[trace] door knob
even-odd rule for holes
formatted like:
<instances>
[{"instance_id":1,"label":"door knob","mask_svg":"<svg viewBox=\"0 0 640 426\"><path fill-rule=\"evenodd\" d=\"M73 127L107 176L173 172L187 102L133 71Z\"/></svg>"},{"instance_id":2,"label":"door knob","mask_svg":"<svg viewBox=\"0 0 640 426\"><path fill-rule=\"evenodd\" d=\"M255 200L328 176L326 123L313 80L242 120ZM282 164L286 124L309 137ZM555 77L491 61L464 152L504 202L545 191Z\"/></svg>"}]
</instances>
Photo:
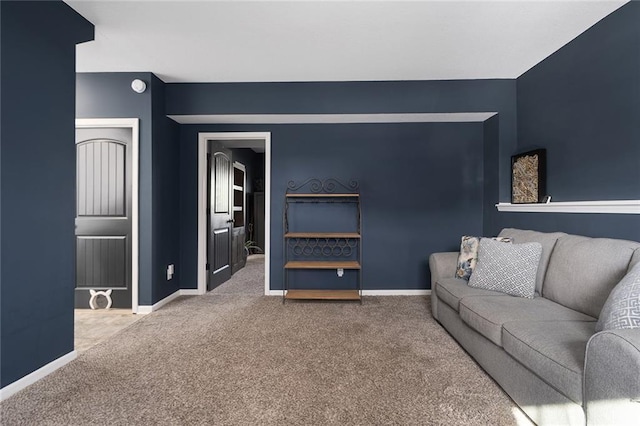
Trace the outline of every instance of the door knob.
<instances>
[{"instance_id":1,"label":"door knob","mask_svg":"<svg viewBox=\"0 0 640 426\"><path fill-rule=\"evenodd\" d=\"M228 220L227 219L227 223L232 223L235 221L232 219Z\"/></svg>"}]
</instances>

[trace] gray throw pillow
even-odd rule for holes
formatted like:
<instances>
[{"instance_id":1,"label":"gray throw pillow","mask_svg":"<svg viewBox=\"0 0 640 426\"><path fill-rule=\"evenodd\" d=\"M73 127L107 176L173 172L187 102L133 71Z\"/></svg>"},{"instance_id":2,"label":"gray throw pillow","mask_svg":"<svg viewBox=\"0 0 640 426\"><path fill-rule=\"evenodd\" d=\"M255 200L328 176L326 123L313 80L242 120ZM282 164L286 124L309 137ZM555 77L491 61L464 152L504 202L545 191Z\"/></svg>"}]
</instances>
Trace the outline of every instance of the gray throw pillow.
<instances>
[{"instance_id":1,"label":"gray throw pillow","mask_svg":"<svg viewBox=\"0 0 640 426\"><path fill-rule=\"evenodd\" d=\"M534 298L537 270L542 250L541 244L536 242L520 244L506 244L488 239L482 238L479 245L478 260L474 271L470 278L468 286L502 292L511 295L528 298Z\"/></svg>"},{"instance_id":2,"label":"gray throw pillow","mask_svg":"<svg viewBox=\"0 0 640 426\"><path fill-rule=\"evenodd\" d=\"M455 278L463 279L468 281L477 262L479 242L481 238L479 237L465 235L461 237L461 242ZM498 241L509 243L513 240L508 237L494 237L491 239Z\"/></svg>"},{"instance_id":3,"label":"gray throw pillow","mask_svg":"<svg viewBox=\"0 0 640 426\"><path fill-rule=\"evenodd\" d=\"M598 332L603 330L640 328L640 263L636 263L632 268L613 289L607 299L600 314L595 330Z\"/></svg>"}]
</instances>

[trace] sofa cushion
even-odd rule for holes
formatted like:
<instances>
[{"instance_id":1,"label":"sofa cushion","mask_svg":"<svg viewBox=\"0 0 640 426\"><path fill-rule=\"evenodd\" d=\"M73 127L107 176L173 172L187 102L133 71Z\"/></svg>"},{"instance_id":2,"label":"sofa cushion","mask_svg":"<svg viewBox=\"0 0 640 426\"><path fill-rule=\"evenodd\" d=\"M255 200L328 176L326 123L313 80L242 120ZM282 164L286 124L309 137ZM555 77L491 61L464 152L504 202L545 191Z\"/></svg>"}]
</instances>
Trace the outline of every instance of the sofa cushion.
<instances>
[{"instance_id":1,"label":"sofa cushion","mask_svg":"<svg viewBox=\"0 0 640 426\"><path fill-rule=\"evenodd\" d=\"M502 327L504 323L515 321L534 321L549 320L572 321L596 321L596 318L591 317L563 306L541 297L530 299L509 296L505 297L477 296L464 298L460 302L459 312L462 320L473 329L497 345L502 347Z\"/></svg>"},{"instance_id":2,"label":"sofa cushion","mask_svg":"<svg viewBox=\"0 0 640 426\"><path fill-rule=\"evenodd\" d=\"M439 279L436 284L436 294L438 298L459 313L459 303L462 298L473 296L495 296L510 297L504 293L481 289L468 286L465 280L453 278L447 279Z\"/></svg>"},{"instance_id":3,"label":"sofa cushion","mask_svg":"<svg viewBox=\"0 0 640 426\"><path fill-rule=\"evenodd\" d=\"M582 404L582 378L586 346L589 339L594 333L595 321L518 321L504 323L502 340L505 351L537 375L544 381L578 404Z\"/></svg>"},{"instance_id":4,"label":"sofa cushion","mask_svg":"<svg viewBox=\"0 0 640 426\"><path fill-rule=\"evenodd\" d=\"M600 238L591 238L580 236L568 235L558 239L549 263L543 289L543 297L547 298L570 308L594 317L598 317L605 302L611 291L627 272L634 251L640 247L640 243L630 241Z\"/></svg>"},{"instance_id":5,"label":"sofa cushion","mask_svg":"<svg viewBox=\"0 0 640 426\"><path fill-rule=\"evenodd\" d=\"M638 263L640 263L640 248L639 248L635 250L632 256L629 266L629 270Z\"/></svg>"},{"instance_id":6,"label":"sofa cushion","mask_svg":"<svg viewBox=\"0 0 640 426\"><path fill-rule=\"evenodd\" d=\"M515 296L533 298L535 290L535 284L536 274L542 249L540 243L505 244L484 238L480 240L478 264L475 271L469 281L469 286L483 289L503 292Z\"/></svg>"},{"instance_id":7,"label":"sofa cushion","mask_svg":"<svg viewBox=\"0 0 640 426\"><path fill-rule=\"evenodd\" d=\"M604 305L600 316L596 326L596 331L616 329L625 329L640 328L640 263L637 263L614 288L607 299Z\"/></svg>"},{"instance_id":8,"label":"sofa cushion","mask_svg":"<svg viewBox=\"0 0 640 426\"><path fill-rule=\"evenodd\" d=\"M542 287L551 254L558 239L559 238L568 234L561 232L546 233L529 230L523 230L511 228L504 228L499 235L501 237L508 237L512 239L513 243L519 244L522 243L537 242L542 245L542 251L536 277L536 295L542 295Z\"/></svg>"}]
</instances>

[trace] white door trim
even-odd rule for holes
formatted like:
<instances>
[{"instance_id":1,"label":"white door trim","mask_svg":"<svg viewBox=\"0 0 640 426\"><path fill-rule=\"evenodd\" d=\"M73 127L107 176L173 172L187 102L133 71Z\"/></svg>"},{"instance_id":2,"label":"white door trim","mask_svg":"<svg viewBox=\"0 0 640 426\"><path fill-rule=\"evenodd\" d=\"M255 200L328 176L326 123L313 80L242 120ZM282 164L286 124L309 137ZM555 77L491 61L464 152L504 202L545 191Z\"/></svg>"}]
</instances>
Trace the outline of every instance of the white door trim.
<instances>
[{"instance_id":1,"label":"white door trim","mask_svg":"<svg viewBox=\"0 0 640 426\"><path fill-rule=\"evenodd\" d=\"M212 140L239 141L261 139L265 141L265 290L264 294L268 296L270 288L270 222L271 190L271 132L199 132L198 137L198 244L197 269L197 286L198 294L206 294L206 250L207 238L206 215L207 183L206 156L207 141Z\"/></svg>"},{"instance_id":2,"label":"white door trim","mask_svg":"<svg viewBox=\"0 0 640 426\"><path fill-rule=\"evenodd\" d=\"M132 236L132 251L131 256L132 266L131 270L132 274L131 280L132 292L132 313L138 313L139 285L139 119L135 118L106 118L92 119L75 119L75 128L130 128L132 132L132 155L131 159L132 163L132 214L132 226L131 230Z\"/></svg>"}]
</instances>

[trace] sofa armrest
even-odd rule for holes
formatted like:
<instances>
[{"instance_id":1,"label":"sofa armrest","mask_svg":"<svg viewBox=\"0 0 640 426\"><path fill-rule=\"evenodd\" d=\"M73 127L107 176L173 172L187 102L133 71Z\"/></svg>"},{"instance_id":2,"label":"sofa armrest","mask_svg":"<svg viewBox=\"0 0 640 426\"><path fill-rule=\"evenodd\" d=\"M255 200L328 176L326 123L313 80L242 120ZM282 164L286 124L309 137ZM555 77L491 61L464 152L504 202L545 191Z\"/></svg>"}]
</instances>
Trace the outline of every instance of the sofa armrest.
<instances>
[{"instance_id":1,"label":"sofa armrest","mask_svg":"<svg viewBox=\"0 0 640 426\"><path fill-rule=\"evenodd\" d=\"M435 284L438 279L443 277L452 278L455 276L457 265L458 252L442 252L431 254L429 258L429 263L431 279L431 312L433 317L437 320L439 320L438 311L438 302Z\"/></svg>"},{"instance_id":2,"label":"sofa armrest","mask_svg":"<svg viewBox=\"0 0 640 426\"><path fill-rule=\"evenodd\" d=\"M614 424L619 425L636 424L640 418L640 329L626 329L622 330L609 330L600 332L591 337L587 345L585 362L583 386L584 390L584 400L588 425L603 424Z\"/></svg>"},{"instance_id":3,"label":"sofa armrest","mask_svg":"<svg viewBox=\"0 0 640 426\"><path fill-rule=\"evenodd\" d=\"M435 283L438 278L454 278L457 266L458 252L443 252L439 253L432 253L429 258L429 263L431 278L431 288L433 292Z\"/></svg>"}]
</instances>

